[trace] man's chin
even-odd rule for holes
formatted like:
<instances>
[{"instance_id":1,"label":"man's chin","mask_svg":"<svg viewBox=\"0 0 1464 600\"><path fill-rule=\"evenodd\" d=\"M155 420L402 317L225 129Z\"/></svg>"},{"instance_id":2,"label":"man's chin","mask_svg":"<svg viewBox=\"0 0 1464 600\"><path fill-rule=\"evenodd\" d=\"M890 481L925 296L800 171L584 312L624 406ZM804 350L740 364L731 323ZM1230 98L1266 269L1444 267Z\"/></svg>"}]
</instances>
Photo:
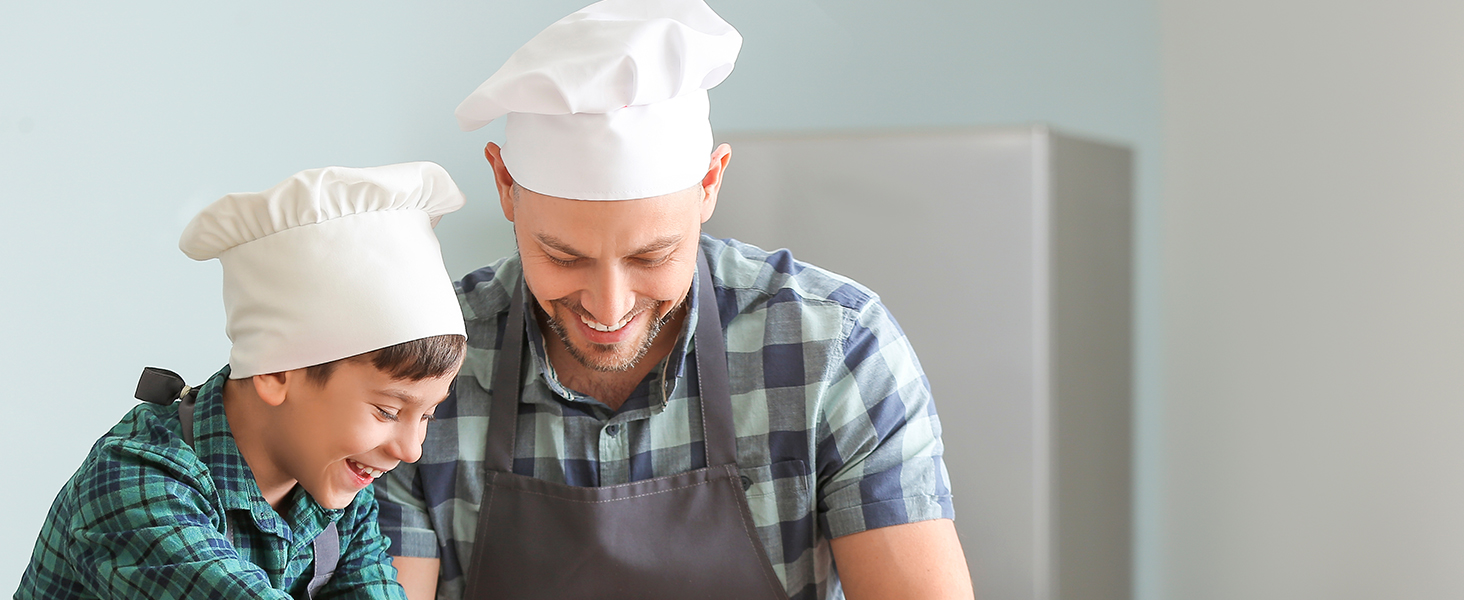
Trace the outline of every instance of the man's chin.
<instances>
[{"instance_id":1,"label":"man's chin","mask_svg":"<svg viewBox=\"0 0 1464 600\"><path fill-rule=\"evenodd\" d=\"M631 338L612 344L598 344L585 339L578 332L570 334L570 327L579 327L579 320L572 310L564 310L573 321L569 322L557 311L549 316L549 324L571 356L584 367L594 371L608 373L624 372L634 368L649 351L654 335L659 332L661 320L651 315L644 315L650 319L639 319L633 325L640 329Z\"/></svg>"},{"instance_id":2,"label":"man's chin","mask_svg":"<svg viewBox=\"0 0 1464 600\"><path fill-rule=\"evenodd\" d=\"M572 357L583 366L592 370L602 372L623 372L632 369L645 354L644 350L635 350L645 346L644 335L636 339L612 345L587 343L582 346L578 344L567 345Z\"/></svg>"}]
</instances>

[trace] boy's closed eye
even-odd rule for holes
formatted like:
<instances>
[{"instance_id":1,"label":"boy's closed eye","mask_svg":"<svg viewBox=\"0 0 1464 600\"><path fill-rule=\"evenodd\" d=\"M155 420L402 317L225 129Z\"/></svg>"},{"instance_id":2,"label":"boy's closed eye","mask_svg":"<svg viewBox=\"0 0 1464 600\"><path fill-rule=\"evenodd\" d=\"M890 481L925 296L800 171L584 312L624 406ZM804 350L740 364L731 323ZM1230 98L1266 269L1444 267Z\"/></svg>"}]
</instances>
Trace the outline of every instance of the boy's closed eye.
<instances>
[{"instance_id":1,"label":"boy's closed eye","mask_svg":"<svg viewBox=\"0 0 1464 600\"><path fill-rule=\"evenodd\" d=\"M379 417L384 420L394 422L399 421L400 417L400 413L398 409L388 409L377 405L376 409ZM435 417L430 411L421 415L421 420L426 421L434 421Z\"/></svg>"}]
</instances>

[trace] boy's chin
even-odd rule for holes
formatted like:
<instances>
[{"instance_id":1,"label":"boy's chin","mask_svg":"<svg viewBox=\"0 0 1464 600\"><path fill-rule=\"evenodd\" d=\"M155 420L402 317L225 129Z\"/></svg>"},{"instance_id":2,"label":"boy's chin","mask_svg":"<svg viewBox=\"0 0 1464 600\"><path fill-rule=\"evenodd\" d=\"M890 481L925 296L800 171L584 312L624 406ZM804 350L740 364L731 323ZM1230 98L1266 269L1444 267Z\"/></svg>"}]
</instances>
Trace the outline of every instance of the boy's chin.
<instances>
[{"instance_id":1,"label":"boy's chin","mask_svg":"<svg viewBox=\"0 0 1464 600\"><path fill-rule=\"evenodd\" d=\"M344 509L351 504L359 490L332 489L320 490L313 490L307 487L306 491L322 508L334 510Z\"/></svg>"}]
</instances>

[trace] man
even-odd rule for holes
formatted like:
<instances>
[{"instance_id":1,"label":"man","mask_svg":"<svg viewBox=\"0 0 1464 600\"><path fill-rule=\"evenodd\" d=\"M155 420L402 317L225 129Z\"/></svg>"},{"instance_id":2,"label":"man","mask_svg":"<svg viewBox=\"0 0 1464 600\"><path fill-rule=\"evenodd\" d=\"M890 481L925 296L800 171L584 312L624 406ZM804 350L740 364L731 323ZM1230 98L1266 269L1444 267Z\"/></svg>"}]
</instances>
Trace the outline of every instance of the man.
<instances>
[{"instance_id":1,"label":"man","mask_svg":"<svg viewBox=\"0 0 1464 600\"><path fill-rule=\"evenodd\" d=\"M432 409L445 397L464 356L465 332L432 228L439 217L462 206L464 198L442 167L428 162L359 169L334 167L304 171L265 192L227 195L201 212L186 228L179 246L192 258L222 262L227 329L232 345L229 364L195 390L169 372L149 368L137 390L141 403L99 440L51 506L16 599L188 598L402 598L378 528L372 482L400 463L416 460Z\"/></svg>"},{"instance_id":2,"label":"man","mask_svg":"<svg viewBox=\"0 0 1464 600\"><path fill-rule=\"evenodd\" d=\"M458 285L471 347L463 373L424 443L424 459L379 481L383 527L409 598L472 598L971 598L970 582L955 531L936 417L925 378L908 343L876 296L854 282L776 253L700 235L700 227L712 214L731 152L726 144L712 149L706 90L727 77L740 46L741 36L699 0L609 0L572 14L533 38L457 109L460 122L469 130L506 114L507 141L486 146L505 216L514 223L518 254L468 276Z\"/></svg>"}]
</instances>

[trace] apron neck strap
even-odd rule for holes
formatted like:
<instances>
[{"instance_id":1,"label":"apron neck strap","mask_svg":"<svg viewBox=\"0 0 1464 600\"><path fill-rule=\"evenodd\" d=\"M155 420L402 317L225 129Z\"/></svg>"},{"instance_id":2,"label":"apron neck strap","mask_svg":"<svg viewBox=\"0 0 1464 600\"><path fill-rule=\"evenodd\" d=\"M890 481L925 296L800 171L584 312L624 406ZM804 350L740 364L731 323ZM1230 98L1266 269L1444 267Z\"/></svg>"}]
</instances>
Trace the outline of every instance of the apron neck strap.
<instances>
[{"instance_id":1,"label":"apron neck strap","mask_svg":"<svg viewBox=\"0 0 1464 600\"><path fill-rule=\"evenodd\" d=\"M735 464L736 450L735 428L731 409L729 377L721 319L708 264L704 253L698 251L698 324L694 335L696 364L701 402L704 437L706 448L706 466Z\"/></svg>"},{"instance_id":2,"label":"apron neck strap","mask_svg":"<svg viewBox=\"0 0 1464 600\"><path fill-rule=\"evenodd\" d=\"M720 314L706 257L698 251L697 326L693 340L702 410L702 418L707 466L735 464L736 450L735 428L731 412L729 377ZM489 427L485 463L489 471L513 472L513 460L521 387L521 366L525 343L524 290L526 286L521 280L513 291L492 381Z\"/></svg>"},{"instance_id":3,"label":"apron neck strap","mask_svg":"<svg viewBox=\"0 0 1464 600\"><path fill-rule=\"evenodd\" d=\"M512 293L509 312L504 327L495 367L490 395L490 418L485 459L487 470L512 473L513 456L521 382L521 360L525 345L525 328L523 291L526 286L521 280Z\"/></svg>"}]
</instances>

